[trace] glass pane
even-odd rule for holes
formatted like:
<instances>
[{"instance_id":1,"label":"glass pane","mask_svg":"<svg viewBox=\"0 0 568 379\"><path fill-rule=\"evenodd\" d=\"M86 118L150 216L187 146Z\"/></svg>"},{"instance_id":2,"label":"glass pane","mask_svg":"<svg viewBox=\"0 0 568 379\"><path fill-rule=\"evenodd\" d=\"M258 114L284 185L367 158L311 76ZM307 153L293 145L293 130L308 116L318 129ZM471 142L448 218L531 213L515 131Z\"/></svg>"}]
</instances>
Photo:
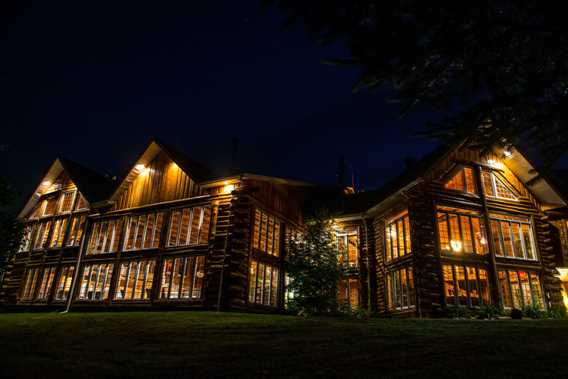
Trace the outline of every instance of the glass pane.
<instances>
[{"instance_id":1,"label":"glass pane","mask_svg":"<svg viewBox=\"0 0 568 379\"><path fill-rule=\"evenodd\" d=\"M410 266L407 270L407 274L409 291L409 302L410 306L414 306L415 305L415 301L414 282L413 271L411 267Z\"/></svg>"},{"instance_id":2,"label":"glass pane","mask_svg":"<svg viewBox=\"0 0 568 379\"><path fill-rule=\"evenodd\" d=\"M458 216L453 214L449 214L450 236L450 247L453 252L459 253L463 251L463 245L461 239L460 233L459 226Z\"/></svg>"},{"instance_id":3,"label":"glass pane","mask_svg":"<svg viewBox=\"0 0 568 379\"><path fill-rule=\"evenodd\" d=\"M181 221L178 246L184 246L188 244L190 228L191 209L190 208L186 208L181 211Z\"/></svg>"},{"instance_id":4,"label":"glass pane","mask_svg":"<svg viewBox=\"0 0 568 379\"><path fill-rule=\"evenodd\" d=\"M509 274L509 279L511 287L512 297L513 303L513 307L517 309L521 309L522 305L522 297L520 283L517 274L518 273L514 271L510 271Z\"/></svg>"},{"instance_id":5,"label":"glass pane","mask_svg":"<svg viewBox=\"0 0 568 379\"><path fill-rule=\"evenodd\" d=\"M517 258L524 258L523 244L521 240L520 224L516 223L511 223L511 225L513 236L514 256Z\"/></svg>"},{"instance_id":6,"label":"glass pane","mask_svg":"<svg viewBox=\"0 0 568 379\"><path fill-rule=\"evenodd\" d=\"M452 266L448 265L444 265L443 268L444 285L445 291L446 303L450 305L455 305L456 301L456 290L454 284Z\"/></svg>"},{"instance_id":7,"label":"glass pane","mask_svg":"<svg viewBox=\"0 0 568 379\"><path fill-rule=\"evenodd\" d=\"M460 215L460 219L462 231L463 241L463 248L465 252L469 253L473 253L473 241L471 231L470 218L467 216Z\"/></svg>"},{"instance_id":8,"label":"glass pane","mask_svg":"<svg viewBox=\"0 0 568 379\"><path fill-rule=\"evenodd\" d=\"M392 256L391 239L390 226L387 226L385 229L385 250L386 260L387 262L391 260L392 260Z\"/></svg>"},{"instance_id":9,"label":"glass pane","mask_svg":"<svg viewBox=\"0 0 568 379\"><path fill-rule=\"evenodd\" d=\"M511 238L511 234L510 227L509 223L505 221L501 221L500 224L501 228L501 234L503 239L505 251L505 256L508 257L513 257L513 242Z\"/></svg>"},{"instance_id":10,"label":"glass pane","mask_svg":"<svg viewBox=\"0 0 568 379\"><path fill-rule=\"evenodd\" d=\"M409 254L410 254L412 250L411 245L411 235L409 217L405 215L404 219L406 238L406 253Z\"/></svg>"},{"instance_id":11,"label":"glass pane","mask_svg":"<svg viewBox=\"0 0 568 379\"><path fill-rule=\"evenodd\" d=\"M477 283L476 269L471 267L466 267L467 278L468 284L470 301L472 306L479 306L481 303L480 299L480 295Z\"/></svg>"},{"instance_id":12,"label":"glass pane","mask_svg":"<svg viewBox=\"0 0 568 379\"><path fill-rule=\"evenodd\" d=\"M393 255L393 259L395 259L399 257L398 235L397 233L396 224L394 223L390 225L390 228L391 240Z\"/></svg>"},{"instance_id":13,"label":"glass pane","mask_svg":"<svg viewBox=\"0 0 568 379\"><path fill-rule=\"evenodd\" d=\"M358 240L358 239L357 235L349 235L348 238L348 253L349 265L352 266L357 266L358 248L357 244Z\"/></svg>"},{"instance_id":14,"label":"glass pane","mask_svg":"<svg viewBox=\"0 0 568 379\"><path fill-rule=\"evenodd\" d=\"M465 269L461 266L455 266L456 281L458 294L458 299L459 305L466 306L468 305L467 296L467 285L465 275Z\"/></svg>"},{"instance_id":15,"label":"glass pane","mask_svg":"<svg viewBox=\"0 0 568 379\"><path fill-rule=\"evenodd\" d=\"M476 253L479 254L488 254L488 247L487 240L484 223L480 219L476 217L472 217L471 220L473 229L475 245Z\"/></svg>"},{"instance_id":16,"label":"glass pane","mask_svg":"<svg viewBox=\"0 0 568 379\"><path fill-rule=\"evenodd\" d=\"M271 255L273 254L273 241L274 223L274 219L272 216L268 217L267 236L267 248L266 252Z\"/></svg>"},{"instance_id":17,"label":"glass pane","mask_svg":"<svg viewBox=\"0 0 568 379\"><path fill-rule=\"evenodd\" d=\"M192 214L191 224L190 245L195 245L198 243L199 235L199 230L202 220L202 208L194 208Z\"/></svg>"},{"instance_id":18,"label":"glass pane","mask_svg":"<svg viewBox=\"0 0 568 379\"><path fill-rule=\"evenodd\" d=\"M193 283L192 298L199 299L197 298L202 298L202 293L203 283L205 275L204 269L205 265L205 256L197 256L196 259L196 267L195 269Z\"/></svg>"},{"instance_id":19,"label":"glass pane","mask_svg":"<svg viewBox=\"0 0 568 379\"><path fill-rule=\"evenodd\" d=\"M440 213L437 214L438 225L439 239L440 247L442 251L449 251L450 249L449 234L447 223L447 218L446 214Z\"/></svg>"},{"instance_id":20,"label":"glass pane","mask_svg":"<svg viewBox=\"0 0 568 379\"><path fill-rule=\"evenodd\" d=\"M268 218L267 214L263 213L262 214L261 230L260 235L260 250L265 253L267 248L266 244L267 232Z\"/></svg>"},{"instance_id":21,"label":"glass pane","mask_svg":"<svg viewBox=\"0 0 568 379\"><path fill-rule=\"evenodd\" d=\"M398 246L399 256L404 256L405 254L405 243L404 228L404 224L402 219L399 219L396 223L397 228L398 240Z\"/></svg>"},{"instance_id":22,"label":"glass pane","mask_svg":"<svg viewBox=\"0 0 568 379\"><path fill-rule=\"evenodd\" d=\"M168 242L168 246L177 246L178 242L178 237L180 233L179 225L181 216L181 212L179 210L175 210L174 212L173 210L170 220L170 226Z\"/></svg>"},{"instance_id":23,"label":"glass pane","mask_svg":"<svg viewBox=\"0 0 568 379\"><path fill-rule=\"evenodd\" d=\"M279 221L277 220L276 219L274 234L274 255L278 257L279 255L280 257L280 229L281 225Z\"/></svg>"},{"instance_id":24,"label":"glass pane","mask_svg":"<svg viewBox=\"0 0 568 379\"><path fill-rule=\"evenodd\" d=\"M249 302L255 302L256 279L257 273L257 261L253 260L251 260L250 268L249 273Z\"/></svg>"},{"instance_id":25,"label":"glass pane","mask_svg":"<svg viewBox=\"0 0 568 379\"><path fill-rule=\"evenodd\" d=\"M256 208L255 213L253 239L253 247L257 249L261 248L260 247L259 242L260 244L260 231L261 215L260 211Z\"/></svg>"},{"instance_id":26,"label":"glass pane","mask_svg":"<svg viewBox=\"0 0 568 379\"><path fill-rule=\"evenodd\" d=\"M464 169L465 173L466 183L466 188L467 186L466 192L473 194L477 193L475 183L473 172L473 168L468 167Z\"/></svg>"},{"instance_id":27,"label":"glass pane","mask_svg":"<svg viewBox=\"0 0 568 379\"><path fill-rule=\"evenodd\" d=\"M202 225L200 231L199 240L199 244L207 244L209 241L209 232L211 220L211 208L208 207L203 209L203 220Z\"/></svg>"},{"instance_id":28,"label":"glass pane","mask_svg":"<svg viewBox=\"0 0 568 379\"><path fill-rule=\"evenodd\" d=\"M405 308L408 307L408 301L409 303L408 296L408 292L407 283L408 283L406 274L407 274L405 269L401 269L400 271L401 289L401 307Z\"/></svg>"},{"instance_id":29,"label":"glass pane","mask_svg":"<svg viewBox=\"0 0 568 379\"><path fill-rule=\"evenodd\" d=\"M543 299L541 287L539 277L536 273L530 273L531 285L532 293L534 300L534 305L541 309L543 308Z\"/></svg>"},{"instance_id":30,"label":"glass pane","mask_svg":"<svg viewBox=\"0 0 568 379\"><path fill-rule=\"evenodd\" d=\"M496 196L495 195L495 191L494 193L492 178L490 173L486 171L482 171L482 178L484 190L486 195L492 197Z\"/></svg>"},{"instance_id":31,"label":"glass pane","mask_svg":"<svg viewBox=\"0 0 568 379\"><path fill-rule=\"evenodd\" d=\"M534 246L533 235L529 224L522 224L522 230L524 242L524 244L527 254L527 258L530 259L536 259L536 255L534 250Z\"/></svg>"},{"instance_id":32,"label":"glass pane","mask_svg":"<svg viewBox=\"0 0 568 379\"><path fill-rule=\"evenodd\" d=\"M169 297L169 287L173 270L173 259L166 259L164 262L162 274L162 279L160 287L160 298L164 299Z\"/></svg>"},{"instance_id":33,"label":"glass pane","mask_svg":"<svg viewBox=\"0 0 568 379\"><path fill-rule=\"evenodd\" d=\"M483 269L478 269L480 290L481 296L484 304L490 304L489 282L488 279L487 271Z\"/></svg>"},{"instance_id":34,"label":"glass pane","mask_svg":"<svg viewBox=\"0 0 568 379\"><path fill-rule=\"evenodd\" d=\"M465 191L464 172L463 170L464 169L460 170L445 184L445 188L450 189L456 190L464 192Z\"/></svg>"},{"instance_id":35,"label":"glass pane","mask_svg":"<svg viewBox=\"0 0 568 379\"><path fill-rule=\"evenodd\" d=\"M517 274L519 274L520 281L522 289L523 299L523 304L526 306L531 306L532 304L531 286L530 285L529 276L527 272L521 271Z\"/></svg>"},{"instance_id":36,"label":"glass pane","mask_svg":"<svg viewBox=\"0 0 568 379\"><path fill-rule=\"evenodd\" d=\"M273 306L278 306L277 302L278 298L277 299L278 291L278 270L277 268L273 268L272 272L271 289L271 294L270 305Z\"/></svg>"}]
</instances>

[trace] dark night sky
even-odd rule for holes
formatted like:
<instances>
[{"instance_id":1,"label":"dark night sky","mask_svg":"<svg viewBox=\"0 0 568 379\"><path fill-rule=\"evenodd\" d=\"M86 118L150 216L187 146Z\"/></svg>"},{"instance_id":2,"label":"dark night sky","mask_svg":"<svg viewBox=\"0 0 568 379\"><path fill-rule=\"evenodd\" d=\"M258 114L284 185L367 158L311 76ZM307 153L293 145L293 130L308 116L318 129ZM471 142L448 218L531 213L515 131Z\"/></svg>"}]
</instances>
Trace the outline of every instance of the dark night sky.
<instances>
[{"instance_id":1,"label":"dark night sky","mask_svg":"<svg viewBox=\"0 0 568 379\"><path fill-rule=\"evenodd\" d=\"M420 156L435 147L434 143L412 137L413 133L433 117L433 113L422 111L402 120L398 119L398 106L386 103L384 94L352 94L351 87L357 76L356 70L323 65L322 59L347 56L341 46L321 47L311 42L301 29L284 32L278 12L261 14L256 1L185 2L193 6L143 5L102 7L99 2L78 1L64 6L56 2L44 2L3 11L1 31L4 39L0 76L2 93L0 156L9 178L20 192L29 193L51 161L61 155L101 171L120 176L130 166L153 135L182 148L192 157L217 170L223 169L229 160L231 136L240 138L240 159L249 171L326 183L334 183L338 154L344 154L348 164L361 174L366 188L376 187L403 170L404 156Z\"/></svg>"}]
</instances>

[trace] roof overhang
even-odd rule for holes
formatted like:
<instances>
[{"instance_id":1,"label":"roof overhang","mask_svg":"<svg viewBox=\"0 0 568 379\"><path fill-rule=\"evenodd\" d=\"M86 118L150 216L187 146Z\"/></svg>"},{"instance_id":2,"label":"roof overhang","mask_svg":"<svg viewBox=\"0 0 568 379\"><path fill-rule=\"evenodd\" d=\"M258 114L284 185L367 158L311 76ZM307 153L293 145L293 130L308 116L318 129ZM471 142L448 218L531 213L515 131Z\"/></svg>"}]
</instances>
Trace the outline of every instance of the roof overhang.
<instances>
[{"instance_id":1,"label":"roof overhang","mask_svg":"<svg viewBox=\"0 0 568 379\"><path fill-rule=\"evenodd\" d=\"M46 173L42 178L39 184L34 191L23 208L18 215L18 218L23 219L33 208L37 203L42 196L51 192L50 189L51 185L64 170L64 166L59 158L52 163Z\"/></svg>"}]
</instances>

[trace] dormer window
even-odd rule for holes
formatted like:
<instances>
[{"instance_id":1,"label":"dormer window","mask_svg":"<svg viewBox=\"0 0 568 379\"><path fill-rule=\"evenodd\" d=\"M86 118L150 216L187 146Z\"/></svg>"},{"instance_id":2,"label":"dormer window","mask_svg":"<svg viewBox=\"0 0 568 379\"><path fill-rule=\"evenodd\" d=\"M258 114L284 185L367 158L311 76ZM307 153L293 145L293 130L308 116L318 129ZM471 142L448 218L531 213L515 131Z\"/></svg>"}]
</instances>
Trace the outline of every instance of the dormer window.
<instances>
[{"instance_id":1,"label":"dormer window","mask_svg":"<svg viewBox=\"0 0 568 379\"><path fill-rule=\"evenodd\" d=\"M76 194L75 190L71 191L63 191L60 197L59 208L59 213L68 213L72 211L73 206Z\"/></svg>"},{"instance_id":2,"label":"dormer window","mask_svg":"<svg viewBox=\"0 0 568 379\"><path fill-rule=\"evenodd\" d=\"M497 176L494 172L486 171L482 171L482 179L485 192L486 196L491 197L502 199L517 201L518 199L511 189L499 178Z\"/></svg>"},{"instance_id":3,"label":"dormer window","mask_svg":"<svg viewBox=\"0 0 568 379\"><path fill-rule=\"evenodd\" d=\"M476 194L477 192L475 184L473 168L469 167L464 167L457 172L449 181L445 183L444 188L472 194Z\"/></svg>"}]
</instances>

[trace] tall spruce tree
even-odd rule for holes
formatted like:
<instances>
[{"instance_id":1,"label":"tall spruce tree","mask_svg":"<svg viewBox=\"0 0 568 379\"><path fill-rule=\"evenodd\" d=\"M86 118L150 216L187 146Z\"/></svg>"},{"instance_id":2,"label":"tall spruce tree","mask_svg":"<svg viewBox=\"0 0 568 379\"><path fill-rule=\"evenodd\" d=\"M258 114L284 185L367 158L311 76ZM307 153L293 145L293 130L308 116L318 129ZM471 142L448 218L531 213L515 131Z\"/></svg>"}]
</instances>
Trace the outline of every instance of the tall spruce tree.
<instances>
[{"instance_id":1,"label":"tall spruce tree","mask_svg":"<svg viewBox=\"0 0 568 379\"><path fill-rule=\"evenodd\" d=\"M287 272L290 279L289 290L293 295L288 304L290 308L305 314L314 314L333 313L338 310L337 297L338 283L340 274L334 235L332 227L333 222L328 216L327 212L319 212L307 225L307 230L291 238L288 251Z\"/></svg>"},{"instance_id":2,"label":"tall spruce tree","mask_svg":"<svg viewBox=\"0 0 568 379\"><path fill-rule=\"evenodd\" d=\"M16 253L19 247L22 238L23 228L21 223L16 219L16 215L12 208L15 201L15 192L4 177L0 177L0 274L4 271L5 267Z\"/></svg>"}]
</instances>

